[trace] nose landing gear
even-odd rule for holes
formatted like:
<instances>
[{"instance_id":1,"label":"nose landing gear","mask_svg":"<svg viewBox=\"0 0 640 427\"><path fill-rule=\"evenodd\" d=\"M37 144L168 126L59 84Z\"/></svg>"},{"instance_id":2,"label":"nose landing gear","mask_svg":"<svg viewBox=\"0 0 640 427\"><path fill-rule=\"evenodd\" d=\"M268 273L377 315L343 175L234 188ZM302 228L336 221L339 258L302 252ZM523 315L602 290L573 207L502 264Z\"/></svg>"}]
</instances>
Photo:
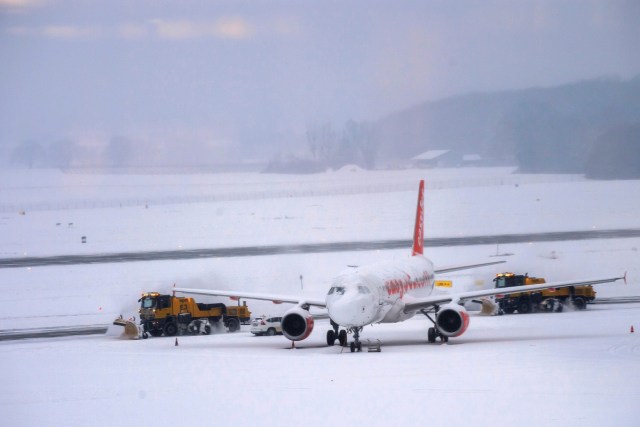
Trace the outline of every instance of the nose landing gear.
<instances>
[{"instance_id":1,"label":"nose landing gear","mask_svg":"<svg viewBox=\"0 0 640 427\"><path fill-rule=\"evenodd\" d=\"M361 352L362 350L362 344L359 339L359 334L362 329L362 327L355 327L350 329L350 331L352 331L354 335L354 339L355 340L350 343L350 348L351 352Z\"/></svg>"}]
</instances>

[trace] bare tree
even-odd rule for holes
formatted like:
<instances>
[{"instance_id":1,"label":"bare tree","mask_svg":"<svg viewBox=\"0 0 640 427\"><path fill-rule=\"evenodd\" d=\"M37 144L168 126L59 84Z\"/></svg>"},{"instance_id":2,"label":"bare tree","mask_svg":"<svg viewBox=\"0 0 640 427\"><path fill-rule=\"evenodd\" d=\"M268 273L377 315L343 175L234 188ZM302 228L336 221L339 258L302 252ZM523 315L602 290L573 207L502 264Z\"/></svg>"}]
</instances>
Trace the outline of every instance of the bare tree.
<instances>
[{"instance_id":1,"label":"bare tree","mask_svg":"<svg viewBox=\"0 0 640 427\"><path fill-rule=\"evenodd\" d=\"M106 164L113 167L121 167L126 166L130 163L130 159L132 151L132 144L130 140L124 137L112 137L104 153Z\"/></svg>"},{"instance_id":2,"label":"bare tree","mask_svg":"<svg viewBox=\"0 0 640 427\"><path fill-rule=\"evenodd\" d=\"M33 140L27 140L13 148L11 155L11 162L18 165L25 166L31 169L36 166L41 162L44 150L41 144Z\"/></svg>"},{"instance_id":3,"label":"bare tree","mask_svg":"<svg viewBox=\"0 0 640 427\"><path fill-rule=\"evenodd\" d=\"M329 164L336 148L337 140L337 135L330 122L319 125L307 125L307 140L309 144L309 148L314 159L324 164Z\"/></svg>"},{"instance_id":4,"label":"bare tree","mask_svg":"<svg viewBox=\"0 0 640 427\"><path fill-rule=\"evenodd\" d=\"M372 128L367 122L357 122L353 120L349 120L345 124L343 131L342 146L343 161L346 163L355 163L368 169L374 168L377 152L377 145L372 135Z\"/></svg>"},{"instance_id":5,"label":"bare tree","mask_svg":"<svg viewBox=\"0 0 640 427\"><path fill-rule=\"evenodd\" d=\"M74 154L78 148L73 141L64 139L66 140L60 140L53 143L48 146L46 156L46 162L48 166L60 168L67 168L72 165Z\"/></svg>"}]
</instances>

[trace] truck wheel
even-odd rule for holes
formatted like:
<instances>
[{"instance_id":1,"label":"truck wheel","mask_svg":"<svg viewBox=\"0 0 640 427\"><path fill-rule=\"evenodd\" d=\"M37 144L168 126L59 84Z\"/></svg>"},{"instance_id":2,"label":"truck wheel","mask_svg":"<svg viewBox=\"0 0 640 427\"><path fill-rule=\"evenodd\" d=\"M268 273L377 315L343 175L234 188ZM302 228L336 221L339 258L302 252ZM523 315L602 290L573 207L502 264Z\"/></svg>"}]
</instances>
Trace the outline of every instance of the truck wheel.
<instances>
[{"instance_id":1,"label":"truck wheel","mask_svg":"<svg viewBox=\"0 0 640 427\"><path fill-rule=\"evenodd\" d=\"M227 325L229 332L236 332L239 328L239 324L238 319L234 318L229 318L231 319L228 319Z\"/></svg>"},{"instance_id":2,"label":"truck wheel","mask_svg":"<svg viewBox=\"0 0 640 427\"><path fill-rule=\"evenodd\" d=\"M518 312L522 314L526 314L531 312L531 305L530 301L526 300L522 300L518 305Z\"/></svg>"},{"instance_id":3,"label":"truck wheel","mask_svg":"<svg viewBox=\"0 0 640 427\"><path fill-rule=\"evenodd\" d=\"M586 303L584 299L580 297L578 297L573 300L573 305L574 305L576 309L581 310L586 309Z\"/></svg>"},{"instance_id":4,"label":"truck wheel","mask_svg":"<svg viewBox=\"0 0 640 427\"><path fill-rule=\"evenodd\" d=\"M504 313L509 314L513 314L515 310L513 307L508 307L503 309Z\"/></svg>"},{"instance_id":5,"label":"truck wheel","mask_svg":"<svg viewBox=\"0 0 640 427\"><path fill-rule=\"evenodd\" d=\"M149 336L150 335L146 332L145 331L142 335L143 340L144 339L147 339Z\"/></svg>"},{"instance_id":6,"label":"truck wheel","mask_svg":"<svg viewBox=\"0 0 640 427\"><path fill-rule=\"evenodd\" d=\"M210 335L211 331L211 326L207 324L206 326L205 324L204 330L204 334L206 335Z\"/></svg>"},{"instance_id":7,"label":"truck wheel","mask_svg":"<svg viewBox=\"0 0 640 427\"><path fill-rule=\"evenodd\" d=\"M177 326L175 323L171 322L170 322L166 324L164 328L164 334L167 336L175 336L177 333Z\"/></svg>"},{"instance_id":8,"label":"truck wheel","mask_svg":"<svg viewBox=\"0 0 640 427\"><path fill-rule=\"evenodd\" d=\"M154 337L160 337L162 334L162 330L158 329L152 329L149 333Z\"/></svg>"}]
</instances>

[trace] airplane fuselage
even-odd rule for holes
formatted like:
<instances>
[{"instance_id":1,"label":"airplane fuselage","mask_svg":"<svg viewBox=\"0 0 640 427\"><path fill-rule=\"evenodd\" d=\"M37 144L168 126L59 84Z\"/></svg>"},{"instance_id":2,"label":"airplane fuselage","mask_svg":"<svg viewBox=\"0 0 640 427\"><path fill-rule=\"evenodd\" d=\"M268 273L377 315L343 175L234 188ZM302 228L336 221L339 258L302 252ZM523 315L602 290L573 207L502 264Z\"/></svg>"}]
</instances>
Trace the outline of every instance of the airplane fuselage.
<instances>
[{"instance_id":1,"label":"airplane fuselage","mask_svg":"<svg viewBox=\"0 0 640 427\"><path fill-rule=\"evenodd\" d=\"M360 327L374 323L393 323L403 321L413 316L415 312L405 313L404 309L405 303L410 302L412 298L430 296L433 290L434 282L434 270L432 262L420 254L399 261L360 267L345 272L339 275L333 280L332 285L326 298L326 305L330 318L339 325L347 328Z\"/></svg>"}]
</instances>

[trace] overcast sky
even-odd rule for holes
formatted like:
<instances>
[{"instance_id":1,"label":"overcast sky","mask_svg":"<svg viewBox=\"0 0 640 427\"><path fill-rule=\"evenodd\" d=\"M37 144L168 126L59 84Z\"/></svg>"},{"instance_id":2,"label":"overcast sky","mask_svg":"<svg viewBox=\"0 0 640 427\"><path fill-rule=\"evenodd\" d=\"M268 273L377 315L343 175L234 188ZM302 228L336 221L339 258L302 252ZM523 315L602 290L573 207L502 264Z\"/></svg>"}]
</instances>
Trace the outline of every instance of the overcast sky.
<instances>
[{"instance_id":1,"label":"overcast sky","mask_svg":"<svg viewBox=\"0 0 640 427\"><path fill-rule=\"evenodd\" d=\"M304 132L307 124L330 121L339 126L347 120L374 120L390 113L429 100L468 92L547 86L605 76L615 76L625 79L640 74L640 1L510 1L401 1L356 0L352 1L236 1L0 0L0 144L12 144L20 139L85 138L151 135L205 138L229 143L277 133Z\"/></svg>"}]
</instances>

